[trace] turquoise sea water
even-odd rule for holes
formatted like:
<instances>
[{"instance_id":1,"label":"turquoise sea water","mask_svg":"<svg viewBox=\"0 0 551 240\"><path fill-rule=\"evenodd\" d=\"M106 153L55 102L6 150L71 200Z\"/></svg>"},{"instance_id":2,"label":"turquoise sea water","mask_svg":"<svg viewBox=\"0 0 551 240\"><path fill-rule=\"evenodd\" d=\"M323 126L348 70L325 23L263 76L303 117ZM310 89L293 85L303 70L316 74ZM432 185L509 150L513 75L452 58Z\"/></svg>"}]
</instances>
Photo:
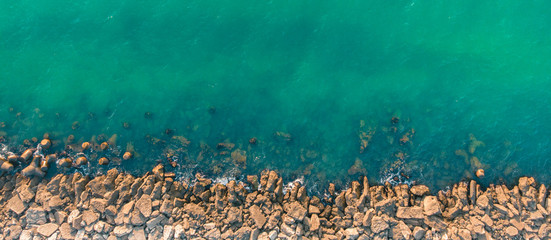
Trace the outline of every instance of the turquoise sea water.
<instances>
[{"instance_id":1,"label":"turquoise sea water","mask_svg":"<svg viewBox=\"0 0 551 240\"><path fill-rule=\"evenodd\" d=\"M485 169L486 177L480 182L511 181L519 175L531 175L546 183L550 182L551 130L551 5L548 1L456 1L441 3L429 1L124 1L0 1L0 122L5 122L0 134L8 136L6 143L13 149L25 139L42 136L47 131L58 141L73 133L77 142L87 141L93 136L118 134L117 145L123 152L128 142L132 142L137 153L135 159L122 163L121 168L136 173L147 171L159 161L167 164L167 148L177 148L164 132L167 128L191 141L188 147L170 155L179 165L175 170L179 174L198 171L211 176L244 176L266 168L277 169L289 180L302 176L312 184L329 181L343 184L366 173L372 181L396 180L403 182L417 181L440 188L464 178L470 178L479 166ZM455 154L458 149L469 150L470 134L483 143L467 158L478 157L480 165ZM360 154L359 131L373 130L370 145ZM227 155L216 148L221 141L237 144ZM234 149L246 156L246 163L231 160ZM400 138L413 128L415 132L408 143L400 144ZM251 137L259 139L256 145L248 144ZM81 126L75 130L70 127L76 120ZM393 116L399 117L399 124L390 123ZM123 122L129 123L131 128L123 129ZM286 140L283 133L290 134L292 140ZM150 144L158 138L162 144ZM148 111L153 117L143 117Z\"/></svg>"}]
</instances>

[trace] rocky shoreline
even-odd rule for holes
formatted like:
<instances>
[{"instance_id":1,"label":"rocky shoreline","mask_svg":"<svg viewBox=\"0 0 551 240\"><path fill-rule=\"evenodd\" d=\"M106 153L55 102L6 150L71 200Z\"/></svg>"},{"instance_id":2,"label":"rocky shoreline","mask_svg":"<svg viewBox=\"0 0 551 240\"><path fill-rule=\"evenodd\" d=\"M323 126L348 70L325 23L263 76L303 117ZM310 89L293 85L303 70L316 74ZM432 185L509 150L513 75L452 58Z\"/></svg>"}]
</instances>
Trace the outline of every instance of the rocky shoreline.
<instances>
[{"instance_id":1,"label":"rocky shoreline","mask_svg":"<svg viewBox=\"0 0 551 240\"><path fill-rule=\"evenodd\" d=\"M249 175L246 182L231 181L225 185L197 175L193 185L173 180L173 174L165 173L163 165L159 165L143 176L137 177L112 169L105 175L91 179L78 173L67 175L59 174L49 179L38 176L27 177L19 173L0 176L0 205L3 209L0 219L0 239L245 239L477 239L548 239L551 231L550 217L551 199L544 184L537 185L534 179L529 177L521 177L518 184L511 189L503 185L491 185L485 191L473 180L456 184L450 190L431 195L428 187L419 184L410 188L406 185L370 185L365 177L361 181L353 181L348 189L338 192L332 184L324 197L308 196L305 187L297 183L285 192L282 178L274 171L263 171L260 176Z\"/></svg>"}]
</instances>

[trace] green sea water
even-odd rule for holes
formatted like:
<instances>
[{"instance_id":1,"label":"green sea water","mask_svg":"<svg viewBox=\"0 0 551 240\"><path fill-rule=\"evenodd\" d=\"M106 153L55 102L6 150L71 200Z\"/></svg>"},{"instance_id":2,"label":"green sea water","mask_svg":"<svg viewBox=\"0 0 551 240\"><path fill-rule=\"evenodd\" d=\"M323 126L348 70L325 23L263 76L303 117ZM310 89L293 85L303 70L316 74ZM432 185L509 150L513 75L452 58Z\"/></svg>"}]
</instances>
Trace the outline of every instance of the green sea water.
<instances>
[{"instance_id":1,"label":"green sea water","mask_svg":"<svg viewBox=\"0 0 551 240\"><path fill-rule=\"evenodd\" d=\"M137 157L118 166L123 170L138 174L146 171L159 162L167 164L166 153L172 146L166 128L190 140L189 146L173 155L178 176L199 172L216 177L238 177L258 173L265 168L276 169L288 179L303 178L312 185L329 181L344 184L365 174L373 181L418 182L441 188L462 179L472 178L475 169L484 168L486 175L480 182L512 181L520 175L531 175L546 183L550 182L551 126L551 4L547 1L381 1L76 1L0 1L0 122L5 122L0 132L8 140L3 143L14 149L25 140L48 132L59 140L73 134L77 142L88 141L93 136L118 134L117 147L123 152L128 142L133 142ZM468 156L478 158L480 165L457 155L457 149L469 150L470 134L485 143ZM359 131L374 129L369 146L360 154ZM246 162L237 163L228 156L236 149L245 150ZM219 142L232 142L237 146L225 155L216 147ZM401 145L400 139L413 128L416 133ZM290 134L292 141L279 136L277 132ZM248 144L251 137L259 139L256 145ZM396 125L390 121L394 115L401 120ZM152 138L168 143L152 145ZM81 126L75 130L70 127L76 120ZM124 122L131 124L129 129L123 127ZM143 117L148 111L153 117Z\"/></svg>"}]
</instances>

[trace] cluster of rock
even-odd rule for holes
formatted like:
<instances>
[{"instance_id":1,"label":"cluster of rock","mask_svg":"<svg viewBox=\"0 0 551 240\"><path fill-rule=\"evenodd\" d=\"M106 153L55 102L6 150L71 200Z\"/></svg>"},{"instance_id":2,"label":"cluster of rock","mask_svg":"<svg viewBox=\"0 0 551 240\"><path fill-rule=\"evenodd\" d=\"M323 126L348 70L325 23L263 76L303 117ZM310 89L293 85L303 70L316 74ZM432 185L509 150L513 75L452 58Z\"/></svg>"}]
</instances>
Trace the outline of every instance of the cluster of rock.
<instances>
[{"instance_id":1,"label":"cluster of rock","mask_svg":"<svg viewBox=\"0 0 551 240\"><path fill-rule=\"evenodd\" d=\"M354 181L347 190L337 193L333 184L325 197L308 196L305 187L298 184L284 192L283 180L273 171L265 171L259 176L247 176L247 183L232 181L226 184L215 184L211 180L197 176L192 186L175 180L159 165L145 176L137 177L112 169L105 175L91 179L78 173L70 175L58 175L48 180L37 176L30 178L19 174L0 177L0 206L5 210L0 213L0 239L244 239L410 239L501 239L510 238L543 239L549 237L551 231L550 216L551 200L544 185L537 186L533 178L524 177L519 179L519 184L511 189L503 185L491 186L484 192L474 181L458 183L448 192L439 191L436 196L430 195L428 187L421 185L410 187L403 185L370 186L366 177L362 182Z\"/></svg>"}]
</instances>

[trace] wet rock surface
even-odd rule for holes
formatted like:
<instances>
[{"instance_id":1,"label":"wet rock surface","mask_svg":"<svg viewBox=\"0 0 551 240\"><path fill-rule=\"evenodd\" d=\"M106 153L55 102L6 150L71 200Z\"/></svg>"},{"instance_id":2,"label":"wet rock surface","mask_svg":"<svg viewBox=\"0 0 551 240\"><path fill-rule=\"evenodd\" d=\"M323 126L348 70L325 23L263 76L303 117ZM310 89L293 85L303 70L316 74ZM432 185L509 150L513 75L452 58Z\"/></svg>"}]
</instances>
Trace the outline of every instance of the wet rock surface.
<instances>
[{"instance_id":1,"label":"wet rock surface","mask_svg":"<svg viewBox=\"0 0 551 240\"><path fill-rule=\"evenodd\" d=\"M276 239L494 239L549 239L551 235L551 199L546 187L527 177L520 178L518 186L491 185L484 191L475 181L458 183L445 192L441 191L433 196L426 186L369 186L367 182L352 181L350 188L336 191L332 185L329 191L333 193L322 200L316 196L308 196L304 186L297 184L283 192L283 179L274 171L266 171L259 177L250 175L247 182L230 181L226 186L198 176L192 186L165 176L161 166L143 177L136 177L113 170L102 176L90 179L77 173L70 175L58 175L48 179L37 176L30 177L19 174L1 176L0 205L4 211L0 211L0 239ZM256 179L260 179L259 190L249 190L246 184L256 183Z\"/></svg>"}]
</instances>

